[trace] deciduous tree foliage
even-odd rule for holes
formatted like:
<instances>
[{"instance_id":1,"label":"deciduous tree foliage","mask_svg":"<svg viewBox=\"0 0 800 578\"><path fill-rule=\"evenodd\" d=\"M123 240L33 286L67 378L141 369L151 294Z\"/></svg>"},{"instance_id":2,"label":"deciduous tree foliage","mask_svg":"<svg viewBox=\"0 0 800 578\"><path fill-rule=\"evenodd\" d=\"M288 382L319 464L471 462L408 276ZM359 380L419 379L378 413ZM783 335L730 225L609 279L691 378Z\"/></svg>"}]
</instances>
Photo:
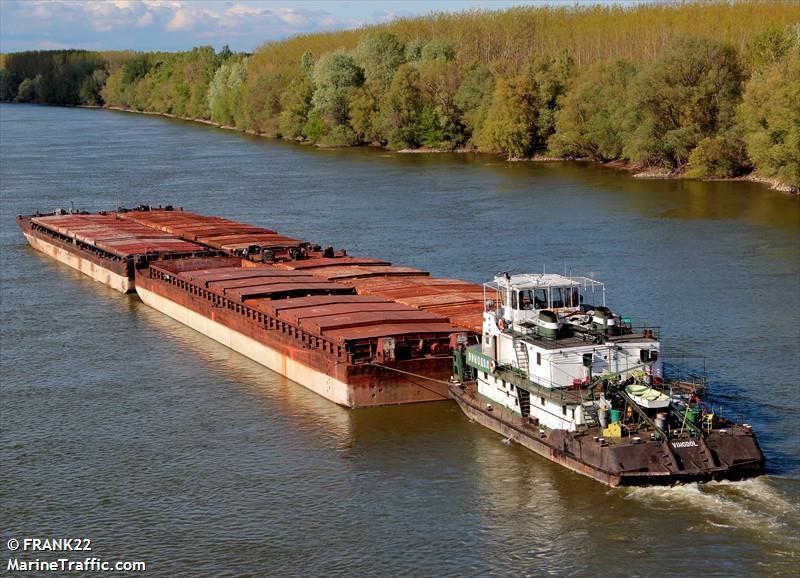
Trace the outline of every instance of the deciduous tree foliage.
<instances>
[{"instance_id":1,"label":"deciduous tree foliage","mask_svg":"<svg viewBox=\"0 0 800 578\"><path fill-rule=\"evenodd\" d=\"M404 64L398 70L394 76L391 84L382 99L380 107L380 119L381 133L385 138L390 149L401 149L419 146L420 142L419 126L420 114L422 110L422 97L419 85L420 80L417 68L411 64Z\"/></svg>"},{"instance_id":2,"label":"deciduous tree foliage","mask_svg":"<svg viewBox=\"0 0 800 578\"><path fill-rule=\"evenodd\" d=\"M364 76L367 81L377 81L385 85L389 84L397 68L405 62L405 46L395 35L385 31L366 32L361 39L355 51L355 59L362 68Z\"/></svg>"},{"instance_id":3,"label":"deciduous tree foliage","mask_svg":"<svg viewBox=\"0 0 800 578\"><path fill-rule=\"evenodd\" d=\"M241 107L242 88L247 78L247 57L228 57L216 71L213 79L208 89L208 107L212 121L225 125L236 125L237 114Z\"/></svg>"},{"instance_id":4,"label":"deciduous tree foliage","mask_svg":"<svg viewBox=\"0 0 800 578\"><path fill-rule=\"evenodd\" d=\"M749 154L759 171L768 176L775 177L788 184L800 187L800 33L800 26L785 31L788 47L773 58L767 58L760 61L761 67L757 69L747 83L739 113Z\"/></svg>"},{"instance_id":5,"label":"deciduous tree foliage","mask_svg":"<svg viewBox=\"0 0 800 578\"><path fill-rule=\"evenodd\" d=\"M314 108L330 127L347 124L349 117L349 103L357 88L364 83L364 72L358 65L353 57L346 53L338 51L323 55L313 68L312 73L315 88L312 103Z\"/></svg>"},{"instance_id":6,"label":"deciduous tree foliage","mask_svg":"<svg viewBox=\"0 0 800 578\"><path fill-rule=\"evenodd\" d=\"M625 154L632 159L671 168L680 168L687 164L691 152L701 140L727 131L734 124L736 108L740 100L744 73L736 51L730 46L702 38L681 38L675 40L660 57L645 67L632 85L629 101L634 109L634 130L625 147Z\"/></svg>"},{"instance_id":7,"label":"deciduous tree foliage","mask_svg":"<svg viewBox=\"0 0 800 578\"><path fill-rule=\"evenodd\" d=\"M627 119L627 106L629 85L637 71L635 63L623 60L614 60L609 62L601 61L589 66L576 77L560 104L560 109L556 115L555 134L548 140L551 153L566 158L588 158L598 161L609 161L621 158L630 128Z\"/></svg>"},{"instance_id":8,"label":"deciduous tree foliage","mask_svg":"<svg viewBox=\"0 0 800 578\"><path fill-rule=\"evenodd\" d=\"M494 90L494 77L489 66L484 64L476 64L468 68L467 72L463 75L463 79L454 97L454 101L461 111L465 132L470 143L474 145L480 140L479 136L489 110Z\"/></svg>"},{"instance_id":9,"label":"deciduous tree foliage","mask_svg":"<svg viewBox=\"0 0 800 578\"><path fill-rule=\"evenodd\" d=\"M565 92L572 66L571 58L563 55L555 58L539 57L526 66L524 72L507 78L500 77L496 82L491 104L481 132L480 145L488 149L507 153L514 158L523 158L533 155L536 151L541 150L554 130L557 105L559 99Z\"/></svg>"},{"instance_id":10,"label":"deciduous tree foliage","mask_svg":"<svg viewBox=\"0 0 800 578\"><path fill-rule=\"evenodd\" d=\"M305 129L312 106L312 98L314 94L313 84L309 76L304 75L293 80L282 94L280 100L281 109L279 126L281 135L285 138L294 139L302 139L307 136Z\"/></svg>"},{"instance_id":11,"label":"deciduous tree foliage","mask_svg":"<svg viewBox=\"0 0 800 578\"><path fill-rule=\"evenodd\" d=\"M623 5L523 7L508 10L437 13L354 30L298 36L265 44L250 56L206 47L175 53L52 51L0 55L0 99L65 104L102 104L213 121L260 133L333 146L380 143L391 148L426 146L445 150L466 145L512 157L527 157L544 151L566 158L620 160L667 167L697 176L729 176L754 168L781 179L797 182L797 47L800 36L800 4L752 2L694 2Z\"/></svg>"},{"instance_id":12,"label":"deciduous tree foliage","mask_svg":"<svg viewBox=\"0 0 800 578\"><path fill-rule=\"evenodd\" d=\"M484 149L507 153L511 158L523 158L533 154L535 147L537 112L535 105L535 90L533 79L528 75L521 74L508 78L501 78L496 81L490 108L482 129L479 144Z\"/></svg>"},{"instance_id":13,"label":"deciduous tree foliage","mask_svg":"<svg viewBox=\"0 0 800 578\"><path fill-rule=\"evenodd\" d=\"M9 54L3 58L3 73L0 82L0 99L7 100L17 99L22 102L34 102L67 105L84 104L97 104L97 91L91 90L92 86L85 81L92 79L95 70L104 70L106 66L102 54L78 50L58 50L56 51L34 51ZM91 103L83 99L81 93L86 84L84 96L95 101Z\"/></svg>"}]
</instances>

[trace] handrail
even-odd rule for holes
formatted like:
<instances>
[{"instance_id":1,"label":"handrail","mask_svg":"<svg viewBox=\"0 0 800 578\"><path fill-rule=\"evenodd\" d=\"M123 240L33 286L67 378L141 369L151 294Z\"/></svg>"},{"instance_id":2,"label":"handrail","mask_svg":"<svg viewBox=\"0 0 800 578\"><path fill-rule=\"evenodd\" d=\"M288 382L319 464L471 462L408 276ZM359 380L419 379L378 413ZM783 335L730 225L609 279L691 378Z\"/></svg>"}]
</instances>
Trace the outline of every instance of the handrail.
<instances>
[{"instance_id":1,"label":"handrail","mask_svg":"<svg viewBox=\"0 0 800 578\"><path fill-rule=\"evenodd\" d=\"M618 392L623 399L628 403L628 405L642 417L646 423L652 427L656 431L660 438L662 445L666 450L674 465L676 470L679 471L682 469L673 449L670 444L669 439L665 432L655 424L655 423L644 411L627 393L623 388L618 388Z\"/></svg>"}]
</instances>

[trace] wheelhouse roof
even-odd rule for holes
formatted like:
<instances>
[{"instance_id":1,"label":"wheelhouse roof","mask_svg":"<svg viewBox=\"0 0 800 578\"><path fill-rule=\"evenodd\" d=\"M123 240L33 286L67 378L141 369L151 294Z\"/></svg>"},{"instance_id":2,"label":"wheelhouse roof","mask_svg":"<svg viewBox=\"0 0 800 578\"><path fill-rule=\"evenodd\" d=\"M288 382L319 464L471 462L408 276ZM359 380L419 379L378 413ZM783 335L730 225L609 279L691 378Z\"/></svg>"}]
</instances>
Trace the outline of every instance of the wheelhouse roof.
<instances>
[{"instance_id":1,"label":"wheelhouse roof","mask_svg":"<svg viewBox=\"0 0 800 578\"><path fill-rule=\"evenodd\" d=\"M484 284L490 288L496 289L510 287L517 290L529 289L552 288L575 287L602 287L603 283L587 277L581 276L571 276L569 277L557 274L547 273L540 274L515 274L508 277L504 275L496 276L493 282Z\"/></svg>"}]
</instances>

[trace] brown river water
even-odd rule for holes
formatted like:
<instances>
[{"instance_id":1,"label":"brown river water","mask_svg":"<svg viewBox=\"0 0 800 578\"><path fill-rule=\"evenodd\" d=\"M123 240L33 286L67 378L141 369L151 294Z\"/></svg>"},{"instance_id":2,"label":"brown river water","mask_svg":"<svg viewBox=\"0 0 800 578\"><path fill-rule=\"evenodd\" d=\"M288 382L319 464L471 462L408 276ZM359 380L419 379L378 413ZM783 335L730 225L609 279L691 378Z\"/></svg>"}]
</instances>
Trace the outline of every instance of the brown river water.
<instances>
[{"instance_id":1,"label":"brown river water","mask_svg":"<svg viewBox=\"0 0 800 578\"><path fill-rule=\"evenodd\" d=\"M0 105L0 362L0 548L4 573L10 558L56 560L60 553L8 550L8 540L30 537L88 537L98 559L147 561L146 576L263 576L270 575L421 576L796 576L800 558L800 445L798 413L800 402L800 199L755 184L636 180L623 172L570 163L508 163L483 155L407 155L370 150L322 150L247 136L190 123L109 111ZM574 270L606 281L609 305L629 317L661 326L664 342L689 369L708 369L712 399L752 422L768 460L768 475L745 482L613 490L559 467L467 420L452 402L363 410L345 410L141 304L135 296L123 296L28 248L14 221L15 214L71 206L93 210L143 203L168 203L276 229L283 233L428 270L434 274L482 282L500 271Z\"/></svg>"}]
</instances>

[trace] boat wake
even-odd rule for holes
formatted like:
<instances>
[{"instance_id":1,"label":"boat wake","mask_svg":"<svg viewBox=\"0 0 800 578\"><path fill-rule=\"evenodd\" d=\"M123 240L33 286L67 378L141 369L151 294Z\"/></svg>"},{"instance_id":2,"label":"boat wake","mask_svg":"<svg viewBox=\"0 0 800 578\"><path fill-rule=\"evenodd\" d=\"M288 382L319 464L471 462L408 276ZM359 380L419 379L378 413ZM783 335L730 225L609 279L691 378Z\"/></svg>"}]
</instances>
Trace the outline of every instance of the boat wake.
<instances>
[{"instance_id":1,"label":"boat wake","mask_svg":"<svg viewBox=\"0 0 800 578\"><path fill-rule=\"evenodd\" d=\"M698 522L690 530L703 533L718 532L720 528L751 532L782 543L796 554L797 544L797 533L800 528L800 509L797 503L773 486L766 476L738 482L724 481L701 484L695 483L666 488L656 487L625 488L625 499L634 500L650 508L664 511L692 509L705 514L696 518Z\"/></svg>"}]
</instances>

